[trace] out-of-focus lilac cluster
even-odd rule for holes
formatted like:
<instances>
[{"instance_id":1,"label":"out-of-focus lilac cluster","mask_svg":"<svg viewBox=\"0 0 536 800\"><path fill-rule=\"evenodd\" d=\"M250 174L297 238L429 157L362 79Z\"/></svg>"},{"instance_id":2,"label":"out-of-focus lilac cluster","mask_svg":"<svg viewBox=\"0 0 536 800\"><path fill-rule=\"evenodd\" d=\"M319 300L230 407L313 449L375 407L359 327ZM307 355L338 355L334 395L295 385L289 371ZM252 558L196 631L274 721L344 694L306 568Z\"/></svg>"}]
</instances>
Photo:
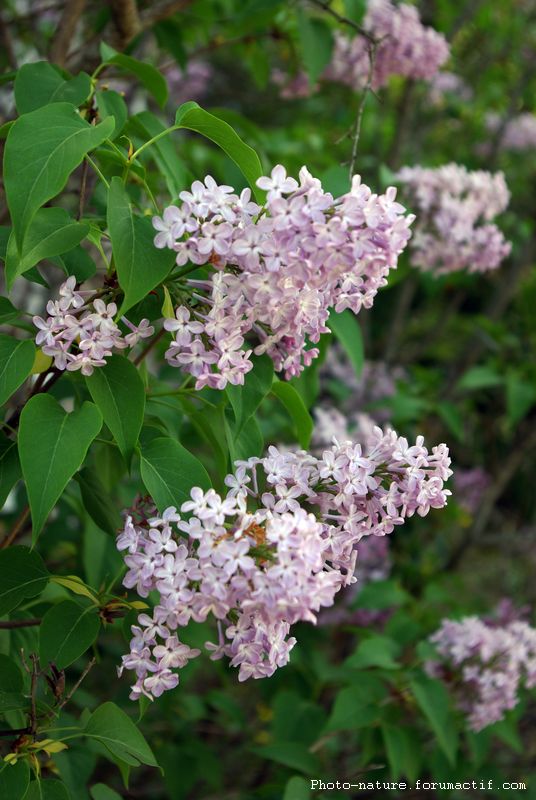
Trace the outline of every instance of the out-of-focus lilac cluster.
<instances>
[{"instance_id":1,"label":"out-of-focus lilac cluster","mask_svg":"<svg viewBox=\"0 0 536 800\"><path fill-rule=\"evenodd\" d=\"M131 697L156 696L179 683L175 670L198 654L179 641L176 631L190 621L203 622L211 615L217 620L218 642L206 644L214 660L227 655L232 666L240 667L239 680L267 677L288 661L295 639L289 636L291 625L301 620L315 622L320 608L332 605L336 593L344 586L353 584L358 544L366 535L384 536L415 513L422 516L445 505L450 492L443 487L451 473L448 449L442 444L428 451L420 436L413 446L392 431L384 433L377 427L374 441L366 449L349 441L334 445L318 458L303 451L292 453L270 448L266 457L236 462L236 473L226 476L227 496L195 487L191 492L191 499L182 505L180 514L170 507L161 517L129 516L117 547L127 551L124 585L136 589L141 598L156 590L161 595L152 617L143 614L134 628L130 653L123 658L123 666L136 672L137 678Z\"/></svg>"},{"instance_id":2,"label":"out-of-focus lilac cluster","mask_svg":"<svg viewBox=\"0 0 536 800\"><path fill-rule=\"evenodd\" d=\"M444 36L432 28L423 26L416 7L405 3L395 6L388 0L369 0L363 26L378 42L372 78L372 88L377 89L385 85L394 74L416 79L430 80L449 58L449 46ZM326 78L360 89L367 84L370 66L370 42L361 35L350 38L340 33L336 35L334 51L331 62L325 74Z\"/></svg>"},{"instance_id":3,"label":"out-of-focus lilac cluster","mask_svg":"<svg viewBox=\"0 0 536 800\"><path fill-rule=\"evenodd\" d=\"M356 313L363 307L369 308L410 237L409 227L414 220L396 200L396 189L390 188L382 195L375 194L355 175L350 192L336 199L303 166L297 182L278 164L269 176L258 179L258 186L267 192L267 203L262 207L252 201L248 188L238 197L230 186L219 186L210 176L180 194L181 206L168 206L163 215L152 220L157 231L155 247L174 249L178 266L189 264L208 267L208 277L199 280L185 279L183 293L189 293L188 301L177 308L175 319L165 321L165 328L176 335L166 354L169 363L195 375L197 390L207 386L222 390L228 383L241 385L252 366L250 353L270 355L276 368L290 378L300 373L319 354L315 347L307 349L307 340L317 343L321 334L330 331L326 324L332 307L337 313L349 307Z\"/></svg>"},{"instance_id":4,"label":"out-of-focus lilac cluster","mask_svg":"<svg viewBox=\"0 0 536 800\"><path fill-rule=\"evenodd\" d=\"M491 113L486 116L486 127L492 133L499 134L499 146L500 150L509 151L521 151L531 150L536 148L536 115L528 112L525 112L510 119L504 123L501 119L500 115Z\"/></svg>"},{"instance_id":5,"label":"out-of-focus lilac cluster","mask_svg":"<svg viewBox=\"0 0 536 800\"><path fill-rule=\"evenodd\" d=\"M207 91L213 76L213 68L208 62L196 59L188 61L186 66L182 69L175 64L166 72L166 79L168 84L170 100L176 107L190 100L200 100Z\"/></svg>"},{"instance_id":6,"label":"out-of-focus lilac cluster","mask_svg":"<svg viewBox=\"0 0 536 800\"><path fill-rule=\"evenodd\" d=\"M507 207L510 195L502 172L468 171L464 166L452 163L435 169L420 167L404 167L397 175L398 180L403 184L406 196L418 212L418 221L411 244L412 264L424 271L430 271L438 275L466 269L470 272L484 272L497 268L510 251L511 245L492 220Z\"/></svg>"},{"instance_id":7,"label":"out-of-focus lilac cluster","mask_svg":"<svg viewBox=\"0 0 536 800\"><path fill-rule=\"evenodd\" d=\"M444 620L440 628L431 638L441 659L428 662L426 667L429 674L444 681L454 694L458 706L467 716L469 727L477 732L502 719L505 712L517 706L519 689L523 683L528 688L536 686L536 630L523 621L516 620L504 625L489 624L474 615L458 621Z\"/></svg>"},{"instance_id":8,"label":"out-of-focus lilac cluster","mask_svg":"<svg viewBox=\"0 0 536 800\"><path fill-rule=\"evenodd\" d=\"M440 71L430 78L427 95L430 102L437 107L443 105L449 96L455 98L459 101L468 102L472 100L473 96L473 91L460 75L447 71Z\"/></svg>"},{"instance_id":9,"label":"out-of-focus lilac cluster","mask_svg":"<svg viewBox=\"0 0 536 800\"><path fill-rule=\"evenodd\" d=\"M95 367L102 367L114 349L133 348L140 339L153 335L154 329L145 318L136 327L124 316L120 319L129 332L123 333L115 321L117 307L115 303L107 303L92 290L84 291L76 287L76 277L70 276L59 288L59 299L47 303L46 310L49 315L46 320L39 316L34 316L33 321L38 330L36 337L36 344L42 347L43 353L53 358L56 369L73 371L80 370L82 374L88 376L92 374Z\"/></svg>"},{"instance_id":10,"label":"out-of-focus lilac cluster","mask_svg":"<svg viewBox=\"0 0 536 800\"><path fill-rule=\"evenodd\" d=\"M482 496L490 484L491 478L489 474L481 467L475 467L470 469L457 468L454 477L454 484L455 498L458 504L468 513L472 515L477 512L481 502Z\"/></svg>"}]
</instances>

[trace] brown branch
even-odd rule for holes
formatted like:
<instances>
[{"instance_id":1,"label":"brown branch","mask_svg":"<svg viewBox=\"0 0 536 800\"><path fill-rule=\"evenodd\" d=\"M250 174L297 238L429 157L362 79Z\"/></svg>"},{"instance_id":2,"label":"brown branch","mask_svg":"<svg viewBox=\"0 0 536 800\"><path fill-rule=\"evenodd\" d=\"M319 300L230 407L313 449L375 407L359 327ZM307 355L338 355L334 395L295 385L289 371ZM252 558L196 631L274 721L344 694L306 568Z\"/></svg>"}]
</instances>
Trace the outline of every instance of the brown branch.
<instances>
[{"instance_id":1,"label":"brown branch","mask_svg":"<svg viewBox=\"0 0 536 800\"><path fill-rule=\"evenodd\" d=\"M110 0L110 4L113 21L117 32L117 46L121 49L125 48L142 30L142 26L136 2L136 0Z\"/></svg>"},{"instance_id":2,"label":"brown branch","mask_svg":"<svg viewBox=\"0 0 536 800\"><path fill-rule=\"evenodd\" d=\"M37 626L41 624L41 619L37 618L30 619L16 620L0 622L0 629L13 629L26 627Z\"/></svg>"},{"instance_id":3,"label":"brown branch","mask_svg":"<svg viewBox=\"0 0 536 800\"><path fill-rule=\"evenodd\" d=\"M11 68L16 70L18 66L17 60L10 33L7 23L2 15L0 15L0 38L2 42L8 62Z\"/></svg>"},{"instance_id":4,"label":"brown branch","mask_svg":"<svg viewBox=\"0 0 536 800\"><path fill-rule=\"evenodd\" d=\"M193 0L164 0L159 3L155 3L151 6L143 11L140 16L141 20L141 25L144 31L150 28L156 23L164 20L176 13L183 10L193 3Z\"/></svg>"},{"instance_id":5,"label":"brown branch","mask_svg":"<svg viewBox=\"0 0 536 800\"><path fill-rule=\"evenodd\" d=\"M352 150L349 168L349 179L352 180L354 173L357 155L357 151L361 130L362 121L366 100L368 95L372 90L372 84L377 51L377 42L369 44L368 48L369 66L367 82L363 90L361 99L359 104L356 118L352 136Z\"/></svg>"},{"instance_id":6,"label":"brown branch","mask_svg":"<svg viewBox=\"0 0 536 800\"><path fill-rule=\"evenodd\" d=\"M78 689L87 676L90 671L96 662L96 658L92 656L92 658L86 666L77 682L73 686L70 691L65 697L59 705L57 709L58 711L62 709L70 700L74 694Z\"/></svg>"},{"instance_id":7,"label":"brown branch","mask_svg":"<svg viewBox=\"0 0 536 800\"><path fill-rule=\"evenodd\" d=\"M50 48L49 56L51 61L63 67L66 62L70 45L72 41L81 16L85 8L86 0L66 0L61 18Z\"/></svg>"},{"instance_id":8,"label":"brown branch","mask_svg":"<svg viewBox=\"0 0 536 800\"><path fill-rule=\"evenodd\" d=\"M31 697L31 705L29 725L31 735L35 736L37 729L37 714L36 703L37 683L40 673L38 656L33 652L30 657L32 663L31 676L31 687L30 691Z\"/></svg>"},{"instance_id":9,"label":"brown branch","mask_svg":"<svg viewBox=\"0 0 536 800\"><path fill-rule=\"evenodd\" d=\"M17 519L11 532L5 536L0 545L0 549L4 549L8 547L20 536L26 531L26 522L30 512L29 506L26 506Z\"/></svg>"}]
</instances>

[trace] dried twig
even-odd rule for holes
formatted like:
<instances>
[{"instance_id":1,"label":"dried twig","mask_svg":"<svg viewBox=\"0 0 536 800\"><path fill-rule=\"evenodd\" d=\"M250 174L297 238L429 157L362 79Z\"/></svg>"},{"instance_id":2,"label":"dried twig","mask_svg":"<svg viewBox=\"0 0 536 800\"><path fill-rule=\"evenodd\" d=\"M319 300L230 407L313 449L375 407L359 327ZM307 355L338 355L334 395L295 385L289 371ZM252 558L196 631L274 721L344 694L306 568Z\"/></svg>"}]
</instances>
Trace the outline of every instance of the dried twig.
<instances>
[{"instance_id":1,"label":"dried twig","mask_svg":"<svg viewBox=\"0 0 536 800\"><path fill-rule=\"evenodd\" d=\"M5 536L0 545L0 549L4 549L12 545L14 541L26 531L26 524L30 511L29 506L26 506L21 513L15 522L14 526L10 532Z\"/></svg>"},{"instance_id":2,"label":"dried twig","mask_svg":"<svg viewBox=\"0 0 536 800\"><path fill-rule=\"evenodd\" d=\"M87 676L90 671L96 663L96 658L93 656L86 666L77 682L73 686L68 694L64 698L57 708L58 711L62 709L70 700L78 689Z\"/></svg>"},{"instance_id":3,"label":"dried twig","mask_svg":"<svg viewBox=\"0 0 536 800\"><path fill-rule=\"evenodd\" d=\"M37 626L41 623L41 618L33 618L31 619L24 619L18 620L4 621L0 622L0 629L12 629L28 627Z\"/></svg>"}]
</instances>

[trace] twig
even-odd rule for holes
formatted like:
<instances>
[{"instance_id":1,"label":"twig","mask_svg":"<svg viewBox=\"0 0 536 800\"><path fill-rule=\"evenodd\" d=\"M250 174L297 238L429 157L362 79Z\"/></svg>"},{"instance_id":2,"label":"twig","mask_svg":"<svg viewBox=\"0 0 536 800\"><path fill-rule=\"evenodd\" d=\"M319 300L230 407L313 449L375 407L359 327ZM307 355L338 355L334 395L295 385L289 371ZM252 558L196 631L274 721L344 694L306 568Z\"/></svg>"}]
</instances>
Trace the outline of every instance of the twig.
<instances>
[{"instance_id":1,"label":"twig","mask_svg":"<svg viewBox=\"0 0 536 800\"><path fill-rule=\"evenodd\" d=\"M30 690L31 700L30 721L29 726L31 735L35 736L37 729L36 692L37 694L37 681L40 673L38 657L34 652L29 656L32 662L31 679L31 688Z\"/></svg>"},{"instance_id":2,"label":"twig","mask_svg":"<svg viewBox=\"0 0 536 800\"><path fill-rule=\"evenodd\" d=\"M3 16L4 15L0 15L0 35L8 62L11 68L16 70L18 66L17 60L8 25Z\"/></svg>"},{"instance_id":3,"label":"twig","mask_svg":"<svg viewBox=\"0 0 536 800\"><path fill-rule=\"evenodd\" d=\"M361 130L362 120L366 101L368 93L372 91L372 84L377 51L377 42L369 44L368 48L369 64L369 69L367 78L367 82L363 90L357 113L352 136L352 152L349 167L349 179L352 180L354 173L357 155L357 151Z\"/></svg>"},{"instance_id":4,"label":"twig","mask_svg":"<svg viewBox=\"0 0 536 800\"><path fill-rule=\"evenodd\" d=\"M16 620L0 622L0 629L13 629L26 627L37 626L41 624L41 619L37 618L32 619Z\"/></svg>"},{"instance_id":5,"label":"twig","mask_svg":"<svg viewBox=\"0 0 536 800\"><path fill-rule=\"evenodd\" d=\"M57 31L53 39L50 50L50 60L60 66L64 66L67 59L69 48L74 36L76 29L85 7L86 0L67 0L64 5L64 9L59 23Z\"/></svg>"},{"instance_id":6,"label":"twig","mask_svg":"<svg viewBox=\"0 0 536 800\"><path fill-rule=\"evenodd\" d=\"M310 3L318 7L331 16L340 23L350 27L365 38L372 44L378 44L377 39L365 29L346 16L342 15L332 8L330 0L309 0Z\"/></svg>"},{"instance_id":7,"label":"twig","mask_svg":"<svg viewBox=\"0 0 536 800\"><path fill-rule=\"evenodd\" d=\"M73 686L69 692L58 706L57 710L59 711L67 704L78 689L87 676L90 671L96 663L96 658L92 657L83 671L79 679Z\"/></svg>"},{"instance_id":8,"label":"twig","mask_svg":"<svg viewBox=\"0 0 536 800\"><path fill-rule=\"evenodd\" d=\"M133 363L137 366L144 360L147 355L164 335L166 331L163 327L153 338L149 343L145 349L134 359Z\"/></svg>"},{"instance_id":9,"label":"twig","mask_svg":"<svg viewBox=\"0 0 536 800\"><path fill-rule=\"evenodd\" d=\"M81 179L80 191L79 202L79 207L77 216L77 220L80 220L83 215L84 210L86 190L87 184L88 166L88 162L85 158L82 166Z\"/></svg>"},{"instance_id":10,"label":"twig","mask_svg":"<svg viewBox=\"0 0 536 800\"><path fill-rule=\"evenodd\" d=\"M113 21L118 35L118 46L122 49L128 45L142 30L141 22L136 2L136 0L111 0L110 3Z\"/></svg>"},{"instance_id":11,"label":"twig","mask_svg":"<svg viewBox=\"0 0 536 800\"><path fill-rule=\"evenodd\" d=\"M151 27L155 24L168 18L174 14L183 10L193 3L193 0L163 0L163 2L153 4L142 12L140 16L142 28L145 30Z\"/></svg>"},{"instance_id":12,"label":"twig","mask_svg":"<svg viewBox=\"0 0 536 800\"><path fill-rule=\"evenodd\" d=\"M4 549L10 546L25 530L25 524L30 512L29 506L26 506L17 519L13 528L9 534L3 539L0 545L0 549Z\"/></svg>"}]
</instances>

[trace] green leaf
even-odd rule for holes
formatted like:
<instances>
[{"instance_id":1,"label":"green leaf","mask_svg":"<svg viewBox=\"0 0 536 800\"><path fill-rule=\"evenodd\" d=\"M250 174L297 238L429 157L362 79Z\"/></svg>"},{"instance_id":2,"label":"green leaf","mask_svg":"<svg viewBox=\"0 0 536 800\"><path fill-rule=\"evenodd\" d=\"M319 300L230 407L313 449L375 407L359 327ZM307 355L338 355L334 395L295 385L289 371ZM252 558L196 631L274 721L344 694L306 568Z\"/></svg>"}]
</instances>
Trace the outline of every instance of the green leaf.
<instances>
[{"instance_id":1,"label":"green leaf","mask_svg":"<svg viewBox=\"0 0 536 800\"><path fill-rule=\"evenodd\" d=\"M123 98L119 93L112 90L96 91L95 98L101 119L105 119L112 116L114 120L114 127L109 137L112 140L116 139L121 133L126 123L128 115L128 110L125 102Z\"/></svg>"},{"instance_id":2,"label":"green leaf","mask_svg":"<svg viewBox=\"0 0 536 800\"><path fill-rule=\"evenodd\" d=\"M43 780L38 778L31 783L27 794L25 795L24 800L70 800L71 796L68 791L66 786L61 781L54 779L49 779Z\"/></svg>"},{"instance_id":3,"label":"green leaf","mask_svg":"<svg viewBox=\"0 0 536 800\"><path fill-rule=\"evenodd\" d=\"M22 709L27 709L29 701L22 693L5 692L0 690L0 714L4 714L13 711L18 711Z\"/></svg>"},{"instance_id":4,"label":"green leaf","mask_svg":"<svg viewBox=\"0 0 536 800\"><path fill-rule=\"evenodd\" d=\"M446 401L437 404L437 410L439 415L442 419L450 432L460 441L463 441L465 436L464 423L464 417L460 409L454 404Z\"/></svg>"},{"instance_id":5,"label":"green leaf","mask_svg":"<svg viewBox=\"0 0 536 800\"><path fill-rule=\"evenodd\" d=\"M134 216L128 196L120 178L112 178L108 195L108 222L112 243L113 252L119 283L125 294L120 313L124 314L130 308L144 298L154 288L166 278L176 260L174 252L167 249L160 250L154 247L154 231L149 219Z\"/></svg>"},{"instance_id":6,"label":"green leaf","mask_svg":"<svg viewBox=\"0 0 536 800\"><path fill-rule=\"evenodd\" d=\"M314 85L326 66L330 62L334 42L331 30L327 24L321 20L312 17L308 14L298 11L298 31L301 54L311 85Z\"/></svg>"},{"instance_id":7,"label":"green leaf","mask_svg":"<svg viewBox=\"0 0 536 800\"><path fill-rule=\"evenodd\" d=\"M452 766L455 764L458 745L458 734L453 717L450 710L450 702L447 690L442 683L423 676L410 682L410 686L413 694L419 706L429 723L443 752Z\"/></svg>"},{"instance_id":8,"label":"green leaf","mask_svg":"<svg viewBox=\"0 0 536 800\"><path fill-rule=\"evenodd\" d=\"M177 507L190 498L190 490L196 485L207 491L211 486L211 482L207 472L199 460L187 450L176 440L165 437L158 437L142 447L141 460L141 475L144 484L160 512L171 505Z\"/></svg>"},{"instance_id":9,"label":"green leaf","mask_svg":"<svg viewBox=\"0 0 536 800\"><path fill-rule=\"evenodd\" d=\"M0 433L0 509L2 509L10 492L15 484L21 476L21 472L16 441L11 440Z\"/></svg>"},{"instance_id":10,"label":"green leaf","mask_svg":"<svg viewBox=\"0 0 536 800\"><path fill-rule=\"evenodd\" d=\"M310 752L306 745L296 742L290 741L288 742L280 741L275 743L260 747L253 748L253 752L262 757L276 762L309 775L316 774L317 770L317 765L316 758Z\"/></svg>"},{"instance_id":11,"label":"green leaf","mask_svg":"<svg viewBox=\"0 0 536 800\"><path fill-rule=\"evenodd\" d=\"M79 409L68 414L54 398L47 394L38 394L29 400L21 413L19 436L19 455L23 474L26 484L32 517L34 543L37 538L50 512L61 495L68 482L84 461L88 448L102 427L102 416L97 406L85 401Z\"/></svg>"},{"instance_id":12,"label":"green leaf","mask_svg":"<svg viewBox=\"0 0 536 800\"><path fill-rule=\"evenodd\" d=\"M5 324L10 322L19 317L20 313L6 297L0 297L0 324Z\"/></svg>"},{"instance_id":13,"label":"green leaf","mask_svg":"<svg viewBox=\"0 0 536 800\"><path fill-rule=\"evenodd\" d=\"M96 265L94 260L84 248L80 246L76 246L71 250L62 254L58 260L63 266L67 275L74 275L79 284L85 281L96 273Z\"/></svg>"},{"instance_id":14,"label":"green leaf","mask_svg":"<svg viewBox=\"0 0 536 800\"><path fill-rule=\"evenodd\" d=\"M379 707L377 702L361 690L360 686L350 686L339 691L337 695L328 721L326 725L326 732L338 730L353 730L364 727L369 727L377 718L379 714Z\"/></svg>"},{"instance_id":15,"label":"green leaf","mask_svg":"<svg viewBox=\"0 0 536 800\"><path fill-rule=\"evenodd\" d=\"M116 506L107 491L96 470L85 466L75 477L79 484L84 507L94 522L101 530L114 536L117 534L117 530L121 527L121 519Z\"/></svg>"},{"instance_id":16,"label":"green leaf","mask_svg":"<svg viewBox=\"0 0 536 800\"><path fill-rule=\"evenodd\" d=\"M282 800L307 800L311 799L310 781L298 776L293 776L286 784Z\"/></svg>"},{"instance_id":17,"label":"green leaf","mask_svg":"<svg viewBox=\"0 0 536 800\"><path fill-rule=\"evenodd\" d=\"M117 758L132 766L143 764L151 766L157 766L155 756L141 733L127 715L112 702L106 702L95 710L88 719L84 732L85 736L95 739L103 744L108 750L113 758Z\"/></svg>"},{"instance_id":18,"label":"green leaf","mask_svg":"<svg viewBox=\"0 0 536 800\"><path fill-rule=\"evenodd\" d=\"M29 270L40 261L65 253L75 247L89 232L89 225L72 220L66 211L60 208L43 208L37 211L31 222L24 241L22 253L18 252L14 231L11 235L8 244L6 258L6 274L8 287L11 288L16 278Z\"/></svg>"},{"instance_id":19,"label":"green leaf","mask_svg":"<svg viewBox=\"0 0 536 800\"><path fill-rule=\"evenodd\" d=\"M225 418L225 431L231 462L238 460L246 460L250 457L255 456L260 457L264 449L264 438L259 425L255 417L250 417L237 435L235 431L235 427L231 418L231 411L226 409Z\"/></svg>"},{"instance_id":20,"label":"green leaf","mask_svg":"<svg viewBox=\"0 0 536 800\"><path fill-rule=\"evenodd\" d=\"M71 600L66 600L48 610L44 616L40 625L39 642L40 661L43 666L53 662L58 669L64 669L78 659L96 640L100 626L98 610L94 605L83 608Z\"/></svg>"},{"instance_id":21,"label":"green leaf","mask_svg":"<svg viewBox=\"0 0 536 800\"><path fill-rule=\"evenodd\" d=\"M339 314L332 312L329 319L328 323L334 335L339 341L346 352L354 368L356 376L360 376L363 368L364 358L364 352L362 335L360 326L355 315L348 309Z\"/></svg>"},{"instance_id":22,"label":"green leaf","mask_svg":"<svg viewBox=\"0 0 536 800\"><path fill-rule=\"evenodd\" d=\"M152 95L162 108L166 103L168 98L168 90L166 80L159 71L154 67L146 62L142 62L132 57L116 51L111 47L105 43L101 41L100 50L101 57L104 63L116 65L121 70L126 71L135 75Z\"/></svg>"},{"instance_id":23,"label":"green leaf","mask_svg":"<svg viewBox=\"0 0 536 800\"><path fill-rule=\"evenodd\" d=\"M420 752L422 747L422 743L413 731L397 725L382 724L381 728L391 773L390 777L396 780L400 777L405 776L413 781L418 777L421 764Z\"/></svg>"},{"instance_id":24,"label":"green leaf","mask_svg":"<svg viewBox=\"0 0 536 800\"><path fill-rule=\"evenodd\" d=\"M265 193L256 186L256 180L264 174L258 154L242 140L230 125L201 108L193 101L180 106L176 113L175 124L176 129L184 128L199 133L215 143L235 162L249 183L258 202L263 203L265 199Z\"/></svg>"},{"instance_id":25,"label":"green leaf","mask_svg":"<svg viewBox=\"0 0 536 800\"><path fill-rule=\"evenodd\" d=\"M235 426L234 430L236 434L240 432L246 422L250 419L272 387L274 373L272 360L266 355L258 357L252 357L253 368L245 377L245 382L243 386L237 386L227 385L226 392L235 415Z\"/></svg>"},{"instance_id":26,"label":"green leaf","mask_svg":"<svg viewBox=\"0 0 536 800\"><path fill-rule=\"evenodd\" d=\"M6 402L25 380L31 372L35 355L35 346L31 340L18 340L10 336L0 334L0 406Z\"/></svg>"},{"instance_id":27,"label":"green leaf","mask_svg":"<svg viewBox=\"0 0 536 800\"><path fill-rule=\"evenodd\" d=\"M306 449L309 445L314 425L313 421L301 397L296 390L290 383L276 379L272 386L272 392L284 405L293 421L295 428L298 441L301 447Z\"/></svg>"},{"instance_id":28,"label":"green leaf","mask_svg":"<svg viewBox=\"0 0 536 800\"><path fill-rule=\"evenodd\" d=\"M124 356L115 354L108 358L105 366L95 370L91 376L85 378L91 397L100 410L104 420L118 445L128 465L136 445L143 421L145 406L145 387L136 366Z\"/></svg>"},{"instance_id":29,"label":"green leaf","mask_svg":"<svg viewBox=\"0 0 536 800\"><path fill-rule=\"evenodd\" d=\"M506 406L508 421L512 426L516 425L519 421L525 417L536 401L536 388L534 383L525 380L515 373L511 373L507 375L506 386Z\"/></svg>"},{"instance_id":30,"label":"green leaf","mask_svg":"<svg viewBox=\"0 0 536 800\"><path fill-rule=\"evenodd\" d=\"M0 797L6 800L23 800L27 792L30 780L30 773L27 759L19 759L15 764L11 764L0 761Z\"/></svg>"},{"instance_id":31,"label":"green leaf","mask_svg":"<svg viewBox=\"0 0 536 800\"><path fill-rule=\"evenodd\" d=\"M410 595L393 580L381 580L366 583L360 590L353 607L381 610L400 606L408 603L410 599ZM358 553L358 565L359 563L359 551ZM358 567L358 576L359 574L359 565Z\"/></svg>"},{"instance_id":32,"label":"green leaf","mask_svg":"<svg viewBox=\"0 0 536 800\"><path fill-rule=\"evenodd\" d=\"M50 575L42 559L36 551L31 551L27 546L14 546L0 551L0 618L19 605L24 599L34 597L44 590L48 582Z\"/></svg>"},{"instance_id":33,"label":"green leaf","mask_svg":"<svg viewBox=\"0 0 536 800\"><path fill-rule=\"evenodd\" d=\"M188 178L188 171L179 156L171 138L167 136L154 142L146 152L152 156L159 170L165 179L169 194L175 199L179 194L184 188ZM145 111L136 115L129 120L129 128L142 136L147 140L158 135L166 129L163 123L152 113Z\"/></svg>"},{"instance_id":34,"label":"green leaf","mask_svg":"<svg viewBox=\"0 0 536 800\"><path fill-rule=\"evenodd\" d=\"M399 668L399 664L395 661L400 649L398 645L394 640L384 636L375 634L361 641L357 648L355 653L346 660L345 664L354 668L360 668L377 667L385 669L395 669Z\"/></svg>"},{"instance_id":35,"label":"green leaf","mask_svg":"<svg viewBox=\"0 0 536 800\"><path fill-rule=\"evenodd\" d=\"M18 251L22 253L24 240L28 228L37 210L63 190L70 174L81 162L87 153L102 143L110 135L114 125L113 119L108 119L94 127L82 119L73 106L67 103L53 103L19 117L11 128L6 141L4 157L4 179L6 196L12 219Z\"/></svg>"},{"instance_id":36,"label":"green leaf","mask_svg":"<svg viewBox=\"0 0 536 800\"><path fill-rule=\"evenodd\" d=\"M457 385L458 389L473 390L488 388L497 386L503 383L504 379L502 375L493 367L483 365L473 367L464 373Z\"/></svg>"},{"instance_id":37,"label":"green leaf","mask_svg":"<svg viewBox=\"0 0 536 800\"><path fill-rule=\"evenodd\" d=\"M35 110L50 103L67 102L77 106L81 105L88 98L91 91L91 78L83 71L74 78L67 80L63 77L58 69L46 61L41 61L23 65L18 71L14 86L15 99L17 108L19 114L24 114Z\"/></svg>"},{"instance_id":38,"label":"green leaf","mask_svg":"<svg viewBox=\"0 0 536 800\"><path fill-rule=\"evenodd\" d=\"M92 800L122 800L119 794L110 788L103 784L99 783L90 788L90 792Z\"/></svg>"}]
</instances>

